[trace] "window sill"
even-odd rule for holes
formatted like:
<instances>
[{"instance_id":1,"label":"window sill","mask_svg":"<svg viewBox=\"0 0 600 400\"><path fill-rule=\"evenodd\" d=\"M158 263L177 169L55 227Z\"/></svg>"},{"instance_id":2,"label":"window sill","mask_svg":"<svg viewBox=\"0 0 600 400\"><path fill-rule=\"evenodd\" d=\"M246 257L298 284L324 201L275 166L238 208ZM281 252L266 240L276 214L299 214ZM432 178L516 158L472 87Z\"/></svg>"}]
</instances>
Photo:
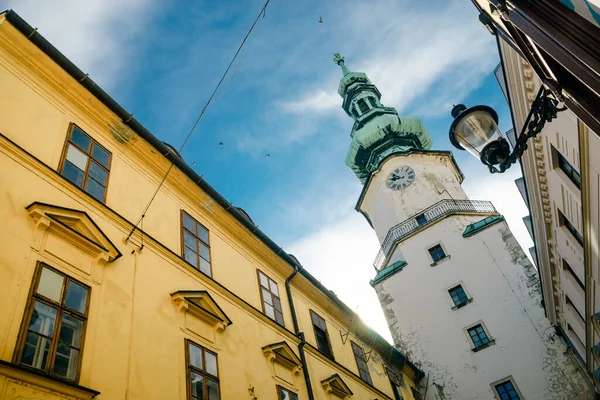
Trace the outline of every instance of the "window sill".
<instances>
[{"instance_id":1,"label":"window sill","mask_svg":"<svg viewBox=\"0 0 600 400\"><path fill-rule=\"evenodd\" d=\"M456 310L466 306L467 305L472 302L473 302L473 298L470 298L466 301L458 305L453 306L452 309L452 310Z\"/></svg>"},{"instance_id":2,"label":"window sill","mask_svg":"<svg viewBox=\"0 0 600 400\"><path fill-rule=\"evenodd\" d=\"M17 364L14 364L0 359L0 374L25 383L30 385L57 391L57 384L60 386L60 392L64 395L73 396L82 399L90 399L100 394L100 392L87 387L82 386L74 382L59 378L45 373L36 369Z\"/></svg>"},{"instance_id":3,"label":"window sill","mask_svg":"<svg viewBox=\"0 0 600 400\"><path fill-rule=\"evenodd\" d=\"M443 258L436 262L434 262L429 266L433 267L437 266L439 264L451 259L451 257L452 256L448 255L447 256Z\"/></svg>"},{"instance_id":4,"label":"window sill","mask_svg":"<svg viewBox=\"0 0 600 400\"><path fill-rule=\"evenodd\" d=\"M474 352L477 352L491 346L495 344L495 339L490 339L488 343L485 344L478 347L477 347L470 349Z\"/></svg>"}]
</instances>

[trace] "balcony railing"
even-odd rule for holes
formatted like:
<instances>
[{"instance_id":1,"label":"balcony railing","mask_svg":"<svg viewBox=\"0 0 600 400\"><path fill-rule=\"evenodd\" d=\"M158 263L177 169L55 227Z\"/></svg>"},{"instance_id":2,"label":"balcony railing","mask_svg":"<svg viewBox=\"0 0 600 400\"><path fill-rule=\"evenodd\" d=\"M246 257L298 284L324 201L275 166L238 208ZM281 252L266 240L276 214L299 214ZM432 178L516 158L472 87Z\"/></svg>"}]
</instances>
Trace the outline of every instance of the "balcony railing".
<instances>
[{"instance_id":1,"label":"balcony railing","mask_svg":"<svg viewBox=\"0 0 600 400\"><path fill-rule=\"evenodd\" d=\"M385 238L374 263L375 268L379 270L388 257L396 242L408 236L414 232L439 220L450 214L475 214L479 213L486 214L498 214L495 208L491 202L487 201L460 200L444 199L391 228Z\"/></svg>"}]
</instances>

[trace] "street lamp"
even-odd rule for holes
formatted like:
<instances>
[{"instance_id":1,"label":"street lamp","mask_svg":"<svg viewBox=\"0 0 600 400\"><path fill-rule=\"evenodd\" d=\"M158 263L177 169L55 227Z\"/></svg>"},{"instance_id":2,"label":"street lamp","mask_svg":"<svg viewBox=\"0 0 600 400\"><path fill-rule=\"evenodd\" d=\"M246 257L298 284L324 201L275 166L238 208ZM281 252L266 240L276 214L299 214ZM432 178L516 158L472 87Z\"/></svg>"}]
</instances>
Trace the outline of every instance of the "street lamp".
<instances>
[{"instance_id":1,"label":"street lamp","mask_svg":"<svg viewBox=\"0 0 600 400\"><path fill-rule=\"evenodd\" d=\"M558 107L559 101L551 91L542 85L532 105L522 130L511 154L509 144L498 127L498 115L493 108L481 105L468 108L461 104L454 106L451 113L454 118L449 133L450 142L459 150L466 150L476 157L480 159L483 164L487 165L491 173L502 173L518 160L527 148L527 140L537 135L543 128L546 123L556 118L558 112L563 111L566 107Z\"/></svg>"}]
</instances>

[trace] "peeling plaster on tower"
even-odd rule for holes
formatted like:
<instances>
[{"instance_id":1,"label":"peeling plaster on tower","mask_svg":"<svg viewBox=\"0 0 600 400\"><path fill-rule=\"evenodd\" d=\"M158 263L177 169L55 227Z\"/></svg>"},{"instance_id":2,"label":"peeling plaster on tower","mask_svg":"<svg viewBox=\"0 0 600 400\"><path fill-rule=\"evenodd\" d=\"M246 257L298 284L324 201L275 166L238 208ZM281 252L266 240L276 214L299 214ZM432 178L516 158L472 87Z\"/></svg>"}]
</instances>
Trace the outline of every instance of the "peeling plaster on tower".
<instances>
[{"instance_id":1,"label":"peeling plaster on tower","mask_svg":"<svg viewBox=\"0 0 600 400\"><path fill-rule=\"evenodd\" d=\"M396 110L381 103L381 94L365 73L349 71L341 55L336 54L333 61L341 67L343 73L338 92L343 99L342 108L354 121L346 163L364 186L355 208L366 217L379 239L382 248L375 261L376 275L371 282L376 291L396 347L419 363L428 376L427 399L483 399L500 398L498 391L512 389L522 399L590 399L594 390L574 357L545 316L540 304L541 294L537 272L510 231L507 224L490 202L469 200L461 185L464 177L450 152L431 150L432 142L419 118L399 116Z\"/></svg>"}]
</instances>

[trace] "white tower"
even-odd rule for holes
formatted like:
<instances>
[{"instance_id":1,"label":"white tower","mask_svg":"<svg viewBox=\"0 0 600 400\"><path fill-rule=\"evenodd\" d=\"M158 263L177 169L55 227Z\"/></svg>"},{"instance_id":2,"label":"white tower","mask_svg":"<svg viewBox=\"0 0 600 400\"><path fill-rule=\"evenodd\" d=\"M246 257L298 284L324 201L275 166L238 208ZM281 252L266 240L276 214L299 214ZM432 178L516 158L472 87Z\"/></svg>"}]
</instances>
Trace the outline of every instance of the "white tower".
<instances>
[{"instance_id":1,"label":"white tower","mask_svg":"<svg viewBox=\"0 0 600 400\"><path fill-rule=\"evenodd\" d=\"M460 186L464 178L450 151L430 151L431 139L417 117L399 117L395 109L382 106L379 92L364 73L349 72L343 58L336 54L334 61L342 67L343 75L338 92L343 98L343 108L355 121L351 134L353 140L345 162L364 184L356 209L366 217L379 238L381 249L375 262L377 273L371 284L376 290L396 346L419 364L427 375L426 399L541 399L589 399L593 392L590 382L544 315L537 273L510 231L505 221L490 202L470 200Z\"/></svg>"}]
</instances>

